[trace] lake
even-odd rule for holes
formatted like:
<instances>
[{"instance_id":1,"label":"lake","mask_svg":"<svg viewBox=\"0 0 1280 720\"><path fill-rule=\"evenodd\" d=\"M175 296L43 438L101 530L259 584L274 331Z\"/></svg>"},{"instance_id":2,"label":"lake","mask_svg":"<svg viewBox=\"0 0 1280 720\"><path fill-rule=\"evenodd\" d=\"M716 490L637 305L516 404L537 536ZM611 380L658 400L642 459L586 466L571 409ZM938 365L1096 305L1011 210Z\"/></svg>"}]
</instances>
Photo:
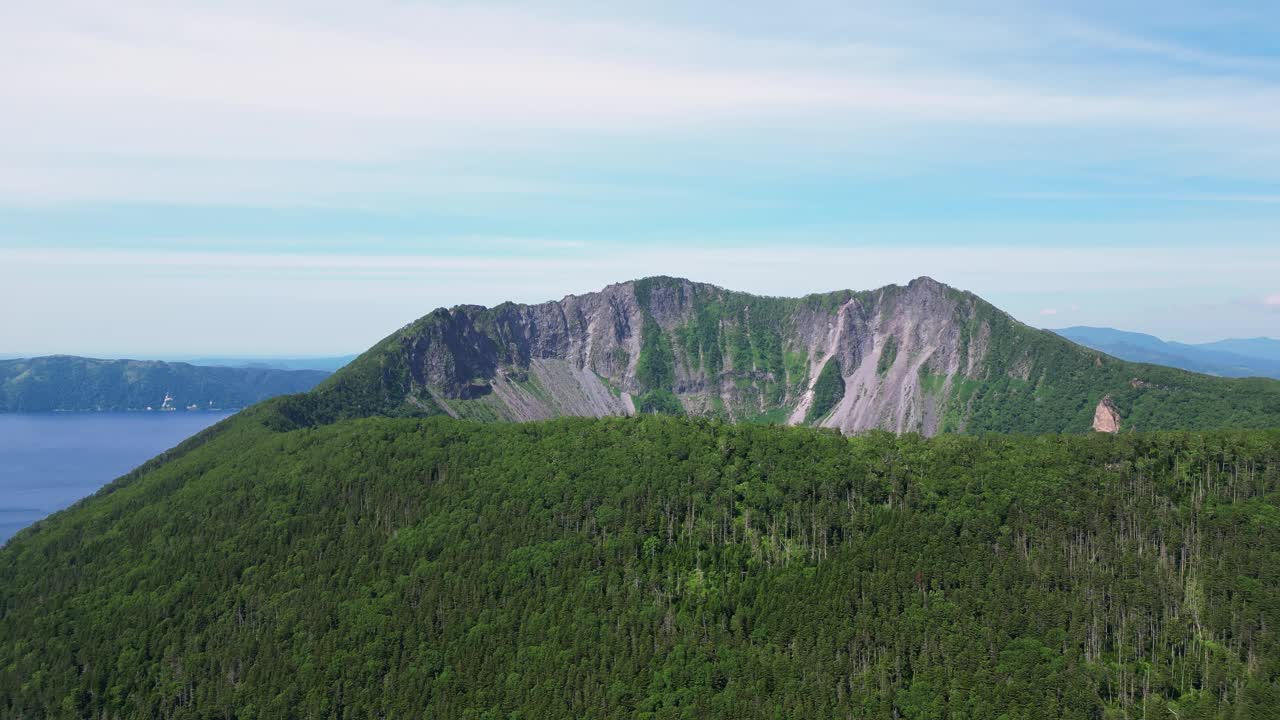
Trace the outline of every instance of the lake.
<instances>
[{"instance_id":1,"label":"lake","mask_svg":"<svg viewBox=\"0 0 1280 720\"><path fill-rule=\"evenodd\" d=\"M199 431L233 414L229 412L137 412L133 413L74 413L0 414L0 544L24 527L93 493L107 483Z\"/></svg>"}]
</instances>

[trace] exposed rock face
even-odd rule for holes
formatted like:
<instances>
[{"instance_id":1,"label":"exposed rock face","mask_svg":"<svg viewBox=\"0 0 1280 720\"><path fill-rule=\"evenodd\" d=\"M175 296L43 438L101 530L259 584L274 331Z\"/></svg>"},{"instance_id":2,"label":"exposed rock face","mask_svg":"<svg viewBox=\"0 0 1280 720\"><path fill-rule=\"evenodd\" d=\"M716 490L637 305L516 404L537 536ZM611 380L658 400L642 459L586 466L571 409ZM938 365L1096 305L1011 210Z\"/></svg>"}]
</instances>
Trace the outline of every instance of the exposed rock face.
<instances>
[{"instance_id":1,"label":"exposed rock face","mask_svg":"<svg viewBox=\"0 0 1280 720\"><path fill-rule=\"evenodd\" d=\"M1120 416L1110 396L1105 396L1099 402L1095 410L1092 428L1096 432L1116 433L1120 431Z\"/></svg>"},{"instance_id":2,"label":"exposed rock face","mask_svg":"<svg viewBox=\"0 0 1280 720\"><path fill-rule=\"evenodd\" d=\"M875 428L933 434L939 430L954 380L983 368L990 328L976 319L978 299L926 278L869 292L845 291L796 299L759 297L674 278L653 278L610 286L599 292L536 305L466 306L437 310L400 333L397 343L407 362L409 383L402 389L406 402L418 407L436 406L454 416L527 421L565 415L594 416L630 414L644 408L659 407L738 421L806 422L821 369L834 359L843 373L844 390L831 409L811 421L849 433Z\"/></svg>"},{"instance_id":3,"label":"exposed rock face","mask_svg":"<svg viewBox=\"0 0 1280 720\"><path fill-rule=\"evenodd\" d=\"M658 277L611 285L601 291L533 305L465 306L436 310L382 341L312 393L298 417L339 418L374 414L417 415L440 413L481 420L533 420L563 416L605 416L650 412L683 413L740 422L812 424L852 433L875 429L931 435L941 432L1051 432L1118 431L1120 419L1109 399L1095 407L1097 396L1123 398L1126 406L1147 393L1199 404L1204 413L1220 412L1222 397L1258 398L1257 422L1269 422L1266 388L1246 395L1216 379L1125 363L1020 323L979 298L926 278L869 291L840 291L797 298L760 297L681 279ZM1132 427L1154 428L1168 419L1148 414L1126 419Z\"/></svg>"}]
</instances>

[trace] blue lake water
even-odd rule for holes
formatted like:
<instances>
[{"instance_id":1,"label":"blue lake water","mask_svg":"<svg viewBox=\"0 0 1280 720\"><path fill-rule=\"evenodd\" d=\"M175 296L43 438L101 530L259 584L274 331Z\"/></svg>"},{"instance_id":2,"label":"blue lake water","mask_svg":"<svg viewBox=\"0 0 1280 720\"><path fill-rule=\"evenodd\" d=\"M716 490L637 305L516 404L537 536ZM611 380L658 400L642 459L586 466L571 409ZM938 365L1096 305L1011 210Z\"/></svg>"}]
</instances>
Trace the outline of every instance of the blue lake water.
<instances>
[{"instance_id":1,"label":"blue lake water","mask_svg":"<svg viewBox=\"0 0 1280 720\"><path fill-rule=\"evenodd\" d=\"M137 413L80 413L0 414L0 544L24 527L91 494L107 483L204 428L232 414L228 412L195 412Z\"/></svg>"}]
</instances>

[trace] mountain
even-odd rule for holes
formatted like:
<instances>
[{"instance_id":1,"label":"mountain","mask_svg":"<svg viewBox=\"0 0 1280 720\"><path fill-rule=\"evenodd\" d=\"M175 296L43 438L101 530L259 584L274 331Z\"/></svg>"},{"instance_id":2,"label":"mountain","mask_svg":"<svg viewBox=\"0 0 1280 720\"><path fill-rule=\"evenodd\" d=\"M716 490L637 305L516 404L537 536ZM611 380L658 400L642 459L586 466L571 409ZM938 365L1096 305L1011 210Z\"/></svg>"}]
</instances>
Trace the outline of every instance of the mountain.
<instances>
[{"instance_id":1,"label":"mountain","mask_svg":"<svg viewBox=\"0 0 1280 720\"><path fill-rule=\"evenodd\" d=\"M440 309L396 332L309 392L266 400L202 432L82 501L21 531L0 549L0 717L133 717L727 718L830 717L941 718L1267 717L1280 697L1280 382L1218 378L1120 360L1021 324L974 296L925 279L872 291L767 299L673 278L651 278L552 303ZM787 423L853 430L936 430L938 437L870 431L853 436ZM1156 427L1222 428L1234 425L1273 428L1127 432ZM534 423L474 422L580 414Z\"/></svg>"},{"instance_id":2,"label":"mountain","mask_svg":"<svg viewBox=\"0 0 1280 720\"><path fill-rule=\"evenodd\" d=\"M664 417L573 419L527 424L372 418L280 433L263 426L260 407L13 538L0 554L0 718L218 718L1011 718L1264 718L1280 705L1280 431L1010 437L841 436L831 432Z\"/></svg>"},{"instance_id":3,"label":"mountain","mask_svg":"<svg viewBox=\"0 0 1280 720\"><path fill-rule=\"evenodd\" d=\"M1229 377L1261 377L1280 378L1280 341L1263 338L1248 340L1225 340L1197 345L1165 341L1150 335L1105 328L1077 326L1052 331L1075 342L1129 361L1160 364L1198 372Z\"/></svg>"},{"instance_id":4,"label":"mountain","mask_svg":"<svg viewBox=\"0 0 1280 720\"><path fill-rule=\"evenodd\" d=\"M284 370L317 370L331 373L341 368L357 357L356 354L332 357L284 358L268 357L245 358L227 357L196 358L186 361L191 364L205 366L275 369Z\"/></svg>"},{"instance_id":5,"label":"mountain","mask_svg":"<svg viewBox=\"0 0 1280 720\"><path fill-rule=\"evenodd\" d=\"M325 372L208 367L158 361L106 360L67 356L49 356L36 358L0 361L0 412L97 411L233 408L241 408L274 396L307 391L329 375Z\"/></svg>"},{"instance_id":6,"label":"mountain","mask_svg":"<svg viewBox=\"0 0 1280 720\"><path fill-rule=\"evenodd\" d=\"M872 291L840 291L797 298L760 297L676 278L656 277L609 286L602 291L535 305L463 306L436 310L385 339L302 398L291 398L281 409L290 422L307 426L346 417L447 415L478 420L530 420L564 416L603 416L655 412L720 418L727 421L816 425L853 433L879 428L898 432L1084 432L1103 414L1114 413L1118 429L1280 426L1280 383L1267 380L1228 380L1122 361L1022 324L974 295L925 278Z\"/></svg>"},{"instance_id":7,"label":"mountain","mask_svg":"<svg viewBox=\"0 0 1280 720\"><path fill-rule=\"evenodd\" d=\"M1280 340L1263 337L1244 339L1227 339L1195 346L1203 349L1227 352L1235 355L1258 359L1268 360L1280 364Z\"/></svg>"}]
</instances>

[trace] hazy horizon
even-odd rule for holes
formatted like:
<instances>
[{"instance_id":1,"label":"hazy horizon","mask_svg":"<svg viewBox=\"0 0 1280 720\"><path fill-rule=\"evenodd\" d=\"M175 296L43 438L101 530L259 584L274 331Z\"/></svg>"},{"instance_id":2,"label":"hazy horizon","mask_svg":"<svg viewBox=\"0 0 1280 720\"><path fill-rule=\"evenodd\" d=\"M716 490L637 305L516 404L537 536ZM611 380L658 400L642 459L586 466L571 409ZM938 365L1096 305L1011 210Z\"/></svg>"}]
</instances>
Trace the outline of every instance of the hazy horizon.
<instances>
[{"instance_id":1,"label":"hazy horizon","mask_svg":"<svg viewBox=\"0 0 1280 720\"><path fill-rule=\"evenodd\" d=\"M85 349L72 347L41 351L20 351L0 350L0 360L60 355L67 355L103 359L158 360L172 362L191 362L195 360L232 360L251 361L318 360L357 356L387 334L436 308L429 308L415 315L394 328L387 328L365 346L356 348L339 348L311 351L283 349L277 352L269 352L256 349L242 350L215 348L180 351L162 348L142 351L131 349ZM1241 340L1260 339L1280 341L1280 327L1271 335L1214 335L1210 333L1190 339L1112 325L1080 323L1055 325L1036 321L1044 319L1044 313L1037 319L1018 319L1033 327L1054 332L1076 328L1104 329L1147 334L1169 342L1198 345L1227 340ZM565 296L579 293L564 293L554 298L544 298L518 302L535 303L558 300ZM493 306L509 300L505 299L486 303L474 303ZM823 292L837 289L831 288L813 292ZM839 288L856 290L870 288ZM735 287L727 287L732 290L742 290ZM905 285L908 280L896 284ZM449 306L466 303L450 303ZM1008 308L995 304L1003 310Z\"/></svg>"}]
</instances>

